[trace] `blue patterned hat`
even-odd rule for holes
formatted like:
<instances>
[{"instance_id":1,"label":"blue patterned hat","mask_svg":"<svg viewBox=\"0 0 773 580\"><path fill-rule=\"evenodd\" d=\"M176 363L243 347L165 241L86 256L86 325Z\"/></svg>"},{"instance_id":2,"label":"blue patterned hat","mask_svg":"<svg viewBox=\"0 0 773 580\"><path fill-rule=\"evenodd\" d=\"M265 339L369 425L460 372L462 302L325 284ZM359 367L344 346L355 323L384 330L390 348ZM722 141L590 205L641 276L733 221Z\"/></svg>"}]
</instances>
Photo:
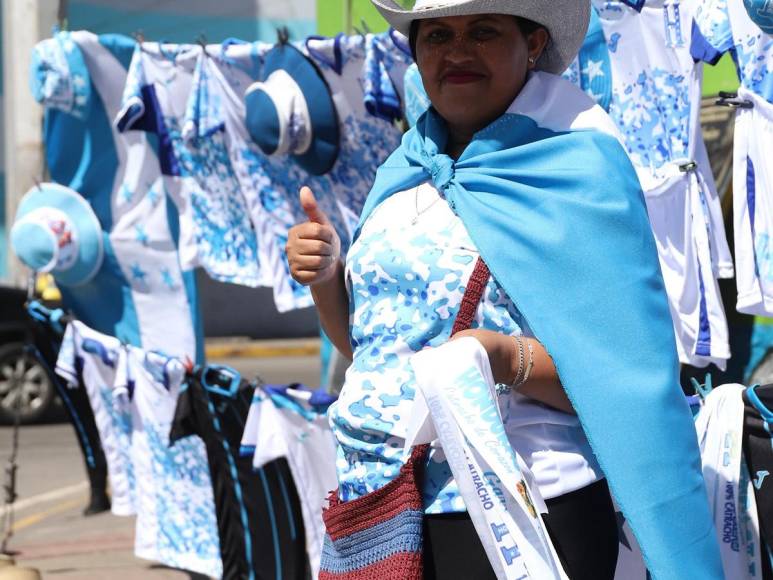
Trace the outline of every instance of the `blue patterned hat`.
<instances>
[{"instance_id":1,"label":"blue patterned hat","mask_svg":"<svg viewBox=\"0 0 773 580\"><path fill-rule=\"evenodd\" d=\"M303 168L313 175L321 175L328 172L335 163L339 149L340 132L337 113L326 82L311 60L289 43L281 43L265 54L262 82L256 82L247 89L245 97L246 127L251 137L266 155L273 156L288 154Z\"/></svg>"},{"instance_id":2,"label":"blue patterned hat","mask_svg":"<svg viewBox=\"0 0 773 580\"><path fill-rule=\"evenodd\" d=\"M43 183L30 190L21 200L10 235L12 249L19 259L32 270L43 273L51 273L58 284L65 286L78 286L91 280L100 268L103 257L102 231L98 220L88 202L74 190L55 183Z\"/></svg>"},{"instance_id":3,"label":"blue patterned hat","mask_svg":"<svg viewBox=\"0 0 773 580\"><path fill-rule=\"evenodd\" d=\"M30 68L30 89L36 101L40 103L45 102L47 107L52 107L74 116L82 120L86 118L91 102L91 84L89 72L81 50L71 37L70 32L57 32L54 37L38 43L33 50Z\"/></svg>"},{"instance_id":4,"label":"blue patterned hat","mask_svg":"<svg viewBox=\"0 0 773 580\"><path fill-rule=\"evenodd\" d=\"M773 2L770 0L744 0L744 5L751 20L765 33L769 35L773 35Z\"/></svg>"}]
</instances>

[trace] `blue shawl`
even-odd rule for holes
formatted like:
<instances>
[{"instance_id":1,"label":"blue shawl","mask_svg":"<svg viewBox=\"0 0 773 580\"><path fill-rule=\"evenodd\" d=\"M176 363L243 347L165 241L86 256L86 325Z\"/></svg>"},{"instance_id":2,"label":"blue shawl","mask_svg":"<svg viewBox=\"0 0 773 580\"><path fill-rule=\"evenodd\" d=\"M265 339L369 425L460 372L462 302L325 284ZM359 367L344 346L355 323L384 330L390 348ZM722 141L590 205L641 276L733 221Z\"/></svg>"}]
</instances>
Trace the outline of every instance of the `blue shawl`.
<instances>
[{"instance_id":1,"label":"blue shawl","mask_svg":"<svg viewBox=\"0 0 773 580\"><path fill-rule=\"evenodd\" d=\"M679 367L672 324L654 241L638 180L607 115L574 86L549 73L534 73L506 114L478 133L456 162L444 153L447 136L444 121L430 108L380 169L362 214L360 226L386 197L430 180L460 217L495 278L501 284L552 357L560 377L616 499L637 538L652 576L658 580L723 579L720 555L705 488L693 419L679 385Z\"/></svg>"}]
</instances>

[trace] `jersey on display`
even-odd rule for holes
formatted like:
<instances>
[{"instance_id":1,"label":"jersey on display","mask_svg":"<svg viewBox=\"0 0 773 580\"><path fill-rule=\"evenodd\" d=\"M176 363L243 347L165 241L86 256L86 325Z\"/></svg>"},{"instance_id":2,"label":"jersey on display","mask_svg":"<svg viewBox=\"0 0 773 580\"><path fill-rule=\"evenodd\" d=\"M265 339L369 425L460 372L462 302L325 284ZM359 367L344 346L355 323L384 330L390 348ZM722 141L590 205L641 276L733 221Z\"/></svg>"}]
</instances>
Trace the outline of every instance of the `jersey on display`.
<instances>
[{"instance_id":1,"label":"jersey on display","mask_svg":"<svg viewBox=\"0 0 773 580\"><path fill-rule=\"evenodd\" d=\"M169 439L176 445L178 440L191 435L198 435L205 443L214 493L223 563L223 578L259 580L303 580L306 572L306 555L303 523L299 500L285 459L278 460L256 470L252 466L252 458L239 456L239 446L256 385L240 380L240 376L229 369L217 367L206 367L194 372L181 389Z\"/></svg>"},{"instance_id":2,"label":"jersey on display","mask_svg":"<svg viewBox=\"0 0 773 580\"><path fill-rule=\"evenodd\" d=\"M119 341L90 329L77 320L67 325L56 367L57 373L66 379L71 389L84 388L87 392L106 458L110 484L112 513L125 516L136 513L136 485L131 454L132 422L128 401L121 400L122 395L113 389L123 346Z\"/></svg>"},{"instance_id":3,"label":"jersey on display","mask_svg":"<svg viewBox=\"0 0 773 580\"><path fill-rule=\"evenodd\" d=\"M770 157L773 152L773 37L767 24L770 17L770 3L751 0L706 0L698 11L696 21L700 33L694 36L692 49L695 56L714 65L726 51L732 54L741 84L737 96L751 107L737 110L734 137L733 178L734 227L738 298L737 309L744 313L770 316L773 312L773 248L770 241L773 235L773 189L770 172Z\"/></svg>"},{"instance_id":4,"label":"jersey on display","mask_svg":"<svg viewBox=\"0 0 773 580\"><path fill-rule=\"evenodd\" d=\"M132 421L132 457L137 488L137 515L135 541L135 555L141 558L158 561L172 567L217 577L223 573L212 488L205 447L200 438L194 436L183 439L170 446L169 437L179 390L185 375L182 363L158 353L127 347L116 380L116 388L126 393L130 402Z\"/></svg>"},{"instance_id":5,"label":"jersey on display","mask_svg":"<svg viewBox=\"0 0 773 580\"><path fill-rule=\"evenodd\" d=\"M146 43L136 48L129 71L120 112L116 118L116 125L121 132L137 129L157 134L159 142L159 154L165 186L177 205L182 216L180 232L180 260L185 269L201 265L216 280L255 286L259 281L256 239L248 218L244 201L220 132L211 130L205 139L195 132L189 132L189 139L184 139L183 130L188 109L211 105L200 100L210 96L192 91L194 81L201 83L201 77L207 74L203 63L207 57L199 45L169 45Z\"/></svg>"},{"instance_id":6,"label":"jersey on display","mask_svg":"<svg viewBox=\"0 0 773 580\"><path fill-rule=\"evenodd\" d=\"M335 458L335 445L328 421L326 410L332 399L323 393L278 386L256 389L241 444L241 453L252 458L254 467L259 468L281 457L286 458L300 499L306 539L306 548L313 578L318 573L324 534L324 525L322 519L322 506L330 491L336 487Z\"/></svg>"},{"instance_id":7,"label":"jersey on display","mask_svg":"<svg viewBox=\"0 0 773 580\"><path fill-rule=\"evenodd\" d=\"M733 266L725 234L721 208L701 131L699 119L702 70L689 53L693 16L698 4L697 0L638 2L594 0L592 21L586 43L566 75L608 109L621 134L621 140L636 170L644 191L666 285L681 362L699 366L715 363L722 369L730 355L727 323L716 278L733 277ZM600 45L599 32L603 35L605 45Z\"/></svg>"}]
</instances>

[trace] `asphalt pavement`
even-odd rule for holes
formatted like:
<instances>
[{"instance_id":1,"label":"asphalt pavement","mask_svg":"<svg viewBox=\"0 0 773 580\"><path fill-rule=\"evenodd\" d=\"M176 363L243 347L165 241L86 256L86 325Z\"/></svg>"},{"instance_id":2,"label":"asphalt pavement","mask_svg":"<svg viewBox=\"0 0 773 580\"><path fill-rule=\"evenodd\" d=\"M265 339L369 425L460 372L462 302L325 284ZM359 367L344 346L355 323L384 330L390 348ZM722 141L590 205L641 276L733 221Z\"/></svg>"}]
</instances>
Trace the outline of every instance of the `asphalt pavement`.
<instances>
[{"instance_id":1,"label":"asphalt pavement","mask_svg":"<svg viewBox=\"0 0 773 580\"><path fill-rule=\"evenodd\" d=\"M18 499L14 505L14 534L7 545L19 566L36 568L44 579L92 580L199 579L203 576L169 568L133 557L134 517L119 517L106 513L85 517L81 513L87 502L88 490L82 458L71 426L64 422L43 425L25 426L20 429L17 480ZM259 376L268 383L301 382L313 387L319 384L319 343L312 341L264 341L249 343L223 340L207 347L210 362L230 365L247 378ZM12 428L0 426L0 469L4 470L12 445ZM7 510L0 506L0 527ZM0 580L6 580L4 569L0 567Z\"/></svg>"}]
</instances>

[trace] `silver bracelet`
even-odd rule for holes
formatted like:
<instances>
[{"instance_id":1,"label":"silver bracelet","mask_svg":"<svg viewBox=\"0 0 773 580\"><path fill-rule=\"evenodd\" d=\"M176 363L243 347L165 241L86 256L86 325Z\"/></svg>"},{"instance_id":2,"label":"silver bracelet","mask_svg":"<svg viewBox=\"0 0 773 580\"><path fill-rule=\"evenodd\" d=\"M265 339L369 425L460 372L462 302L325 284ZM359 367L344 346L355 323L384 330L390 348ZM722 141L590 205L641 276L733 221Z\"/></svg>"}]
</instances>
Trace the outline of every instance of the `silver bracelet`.
<instances>
[{"instance_id":1,"label":"silver bracelet","mask_svg":"<svg viewBox=\"0 0 773 580\"><path fill-rule=\"evenodd\" d=\"M525 372L520 382L514 385L514 387L518 387L526 383L529 379L533 368L534 362L534 357L533 346L531 342L526 340L528 346L529 356L528 361Z\"/></svg>"}]
</instances>

